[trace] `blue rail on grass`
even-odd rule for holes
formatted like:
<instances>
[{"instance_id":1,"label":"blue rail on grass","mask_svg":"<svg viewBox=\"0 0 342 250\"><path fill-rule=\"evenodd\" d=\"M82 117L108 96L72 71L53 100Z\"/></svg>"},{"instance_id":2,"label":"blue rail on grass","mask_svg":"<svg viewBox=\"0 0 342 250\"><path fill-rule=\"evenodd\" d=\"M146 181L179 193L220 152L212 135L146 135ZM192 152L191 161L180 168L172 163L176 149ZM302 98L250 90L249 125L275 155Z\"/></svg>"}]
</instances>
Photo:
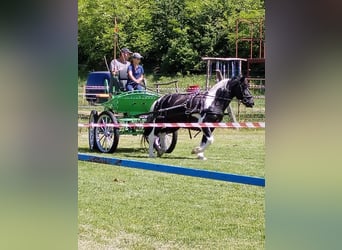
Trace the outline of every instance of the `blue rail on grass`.
<instances>
[{"instance_id":1,"label":"blue rail on grass","mask_svg":"<svg viewBox=\"0 0 342 250\"><path fill-rule=\"evenodd\" d=\"M259 186L265 187L265 180L264 178L249 176L240 175L221 172L212 171L200 169L188 168L178 166L174 166L152 163L130 160L98 156L80 153L78 153L78 160L85 161L107 164L140 169L162 172L202 178L218 180L237 183Z\"/></svg>"}]
</instances>

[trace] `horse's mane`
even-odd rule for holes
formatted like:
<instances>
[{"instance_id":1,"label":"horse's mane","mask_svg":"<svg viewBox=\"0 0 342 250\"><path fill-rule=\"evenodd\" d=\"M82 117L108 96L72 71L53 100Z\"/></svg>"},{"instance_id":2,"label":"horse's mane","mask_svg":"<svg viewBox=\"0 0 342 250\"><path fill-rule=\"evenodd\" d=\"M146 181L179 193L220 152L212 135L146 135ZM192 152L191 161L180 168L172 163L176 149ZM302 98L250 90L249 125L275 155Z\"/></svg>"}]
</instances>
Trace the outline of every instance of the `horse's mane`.
<instances>
[{"instance_id":1,"label":"horse's mane","mask_svg":"<svg viewBox=\"0 0 342 250\"><path fill-rule=\"evenodd\" d=\"M225 88L228 82L229 82L230 85L232 83L237 81L234 80L238 80L243 78L236 76L235 76L231 78L224 79L220 81L211 88L208 92L209 95L215 95L215 93L216 93L218 89L223 88Z\"/></svg>"},{"instance_id":2,"label":"horse's mane","mask_svg":"<svg viewBox=\"0 0 342 250\"><path fill-rule=\"evenodd\" d=\"M224 79L220 81L213 86L208 92L209 95L214 96L218 89L225 87L225 86L230 79Z\"/></svg>"}]
</instances>

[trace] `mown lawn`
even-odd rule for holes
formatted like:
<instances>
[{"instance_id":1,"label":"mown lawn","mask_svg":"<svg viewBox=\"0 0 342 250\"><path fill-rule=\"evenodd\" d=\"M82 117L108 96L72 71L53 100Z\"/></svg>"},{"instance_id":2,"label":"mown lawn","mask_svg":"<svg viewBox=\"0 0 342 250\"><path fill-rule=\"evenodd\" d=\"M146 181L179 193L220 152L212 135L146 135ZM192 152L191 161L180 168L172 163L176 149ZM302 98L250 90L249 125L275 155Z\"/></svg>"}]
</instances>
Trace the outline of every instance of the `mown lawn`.
<instances>
[{"instance_id":1,"label":"mown lawn","mask_svg":"<svg viewBox=\"0 0 342 250\"><path fill-rule=\"evenodd\" d=\"M264 227L264 188L246 185L161 173L79 161L78 199L79 203L79 249L264 249L265 232ZM121 136L118 149L112 157L138 160L205 169L256 176L264 176L265 140L265 130L245 130L219 129L214 132L215 142L206 152L207 161L200 161L190 154L192 148L198 145L200 137L190 140L186 130L180 130L179 141L173 153L156 159L147 158L147 151L140 145L140 136ZM86 129L81 129L79 133L79 152L88 152Z\"/></svg>"}]
</instances>

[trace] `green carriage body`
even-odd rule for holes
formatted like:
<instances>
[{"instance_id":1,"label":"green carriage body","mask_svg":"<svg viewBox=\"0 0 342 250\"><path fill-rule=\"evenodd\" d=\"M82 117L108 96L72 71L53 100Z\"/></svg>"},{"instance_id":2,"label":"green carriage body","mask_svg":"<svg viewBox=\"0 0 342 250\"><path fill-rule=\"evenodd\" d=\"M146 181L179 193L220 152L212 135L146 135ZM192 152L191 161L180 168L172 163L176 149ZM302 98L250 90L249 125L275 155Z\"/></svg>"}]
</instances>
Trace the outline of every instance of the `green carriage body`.
<instances>
[{"instance_id":1,"label":"green carriage body","mask_svg":"<svg viewBox=\"0 0 342 250\"><path fill-rule=\"evenodd\" d=\"M121 92L113 95L111 99L101 104L104 108L104 111L99 114L94 110L90 113L89 123L108 124L112 123L117 124L142 123L146 122L147 115L150 111L153 104L156 100L160 98L160 95L154 92L143 90L145 91ZM88 133L90 150L97 151L104 153L112 153L116 151L118 144L120 135L139 135L143 134L144 128L139 126L139 127L124 126L120 128L101 126L96 128L89 127ZM166 153L171 153L175 147L177 140L177 131L167 134L167 146ZM153 146L157 149L159 146L159 138Z\"/></svg>"},{"instance_id":2,"label":"green carriage body","mask_svg":"<svg viewBox=\"0 0 342 250\"><path fill-rule=\"evenodd\" d=\"M115 113L123 114L124 118L132 118L148 112L149 112L152 105L160 96L156 93L149 91L134 91L130 92L123 92L116 95L113 95L112 99L102 104L106 110L110 110Z\"/></svg>"},{"instance_id":3,"label":"green carriage body","mask_svg":"<svg viewBox=\"0 0 342 250\"><path fill-rule=\"evenodd\" d=\"M160 97L157 93L145 90L146 91L141 91L121 92L116 94L112 96L112 99L102 104L104 106L104 110L112 112L116 116L118 123L124 124L131 123L144 123L146 120L146 115L142 115L149 112L153 103ZM143 127L135 128L127 127L123 127L118 131L122 135L126 134L133 135L138 135L143 133Z\"/></svg>"}]
</instances>

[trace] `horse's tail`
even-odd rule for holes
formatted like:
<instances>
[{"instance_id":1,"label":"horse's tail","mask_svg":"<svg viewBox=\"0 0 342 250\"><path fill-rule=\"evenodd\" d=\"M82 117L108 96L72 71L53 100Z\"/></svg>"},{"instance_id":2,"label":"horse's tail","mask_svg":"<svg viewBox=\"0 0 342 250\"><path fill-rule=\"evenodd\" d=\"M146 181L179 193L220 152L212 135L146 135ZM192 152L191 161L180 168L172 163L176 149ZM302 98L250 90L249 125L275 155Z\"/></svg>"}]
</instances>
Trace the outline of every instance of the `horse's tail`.
<instances>
[{"instance_id":1,"label":"horse's tail","mask_svg":"<svg viewBox=\"0 0 342 250\"><path fill-rule=\"evenodd\" d=\"M148 137L152 131L153 127L145 127L143 131L143 133L141 139L141 146L145 148L148 142ZM153 114L147 117L146 122L149 123L153 122Z\"/></svg>"},{"instance_id":2,"label":"horse's tail","mask_svg":"<svg viewBox=\"0 0 342 250\"><path fill-rule=\"evenodd\" d=\"M146 148L146 147L148 144L148 135L150 134L145 135L146 128L145 130L144 128L143 136L142 134L140 144L142 148ZM150 131L149 133L151 133Z\"/></svg>"},{"instance_id":3,"label":"horse's tail","mask_svg":"<svg viewBox=\"0 0 342 250\"><path fill-rule=\"evenodd\" d=\"M153 127L145 127L143 131L143 137L147 138L148 136L152 131ZM146 121L148 123L152 123L153 121L153 115L149 115Z\"/></svg>"}]
</instances>

